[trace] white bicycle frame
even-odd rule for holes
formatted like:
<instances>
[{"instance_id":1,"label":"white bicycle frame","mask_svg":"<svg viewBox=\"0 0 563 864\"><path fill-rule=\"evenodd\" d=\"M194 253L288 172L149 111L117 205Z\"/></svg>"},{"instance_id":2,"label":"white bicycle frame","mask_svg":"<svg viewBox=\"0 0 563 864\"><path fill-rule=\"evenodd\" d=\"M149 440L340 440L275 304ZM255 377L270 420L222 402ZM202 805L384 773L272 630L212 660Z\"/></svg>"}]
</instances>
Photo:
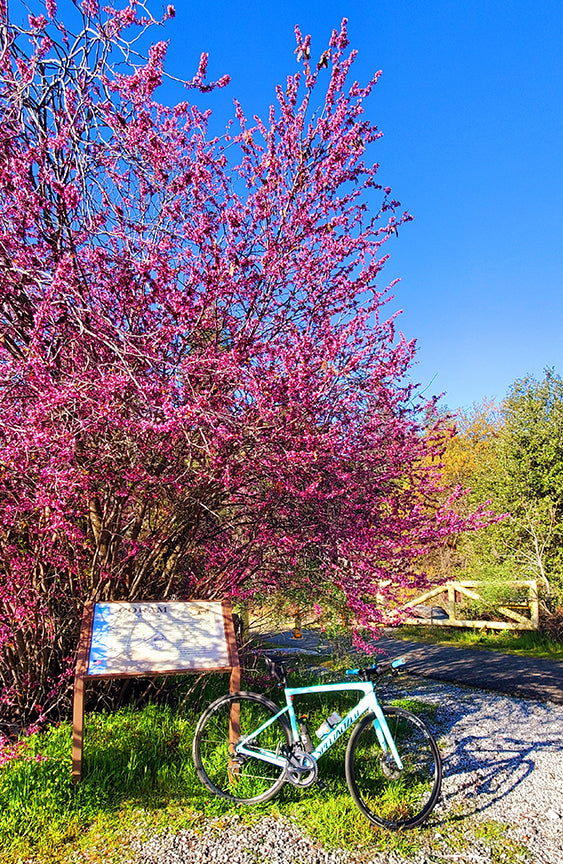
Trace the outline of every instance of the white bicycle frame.
<instances>
[{"instance_id":1,"label":"white bicycle frame","mask_svg":"<svg viewBox=\"0 0 563 864\"><path fill-rule=\"evenodd\" d=\"M255 730L241 739L235 746L235 753L250 756L283 768L287 763L287 758L278 753L259 747L248 748L244 746L284 714L289 715L293 744L299 744L300 738L293 702L294 696L311 694L350 691L361 691L364 695L360 700L330 733L324 737L310 755L317 761L345 732L348 728L364 714L370 711L374 714L373 726L383 752L390 751L397 766L401 770L403 765L382 710L377 700L372 682L338 683L295 688L289 687L284 688L286 706Z\"/></svg>"}]
</instances>

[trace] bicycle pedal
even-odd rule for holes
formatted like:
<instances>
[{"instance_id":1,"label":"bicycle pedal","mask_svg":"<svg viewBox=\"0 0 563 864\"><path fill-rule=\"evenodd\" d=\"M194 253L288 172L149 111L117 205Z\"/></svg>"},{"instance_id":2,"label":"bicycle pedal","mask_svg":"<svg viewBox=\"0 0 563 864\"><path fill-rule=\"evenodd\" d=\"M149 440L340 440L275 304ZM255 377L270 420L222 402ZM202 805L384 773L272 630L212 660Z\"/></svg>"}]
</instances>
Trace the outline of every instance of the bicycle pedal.
<instances>
[{"instance_id":1,"label":"bicycle pedal","mask_svg":"<svg viewBox=\"0 0 563 864\"><path fill-rule=\"evenodd\" d=\"M325 791L329 788L328 787L326 782L319 778L316 781L316 786L318 787L319 791Z\"/></svg>"}]
</instances>

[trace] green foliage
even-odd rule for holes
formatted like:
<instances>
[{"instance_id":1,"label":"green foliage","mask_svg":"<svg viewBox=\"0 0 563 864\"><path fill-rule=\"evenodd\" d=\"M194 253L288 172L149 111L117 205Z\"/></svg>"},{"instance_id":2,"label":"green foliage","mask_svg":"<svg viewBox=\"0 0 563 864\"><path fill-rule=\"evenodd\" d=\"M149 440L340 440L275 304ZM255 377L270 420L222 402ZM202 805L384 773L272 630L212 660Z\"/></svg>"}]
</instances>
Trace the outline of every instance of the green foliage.
<instances>
[{"instance_id":1,"label":"green foliage","mask_svg":"<svg viewBox=\"0 0 563 864\"><path fill-rule=\"evenodd\" d=\"M272 625L292 626L297 608L305 616L330 633L342 633L344 628L349 637L350 610L347 605L345 593L336 586L323 582L317 569L312 566L308 569L302 569L296 574L295 585L285 586L283 591L261 595L257 593L252 598L253 615L262 619L262 623L267 622ZM302 624L306 622L303 617Z\"/></svg>"},{"instance_id":2,"label":"green foliage","mask_svg":"<svg viewBox=\"0 0 563 864\"><path fill-rule=\"evenodd\" d=\"M502 458L505 471L510 480L510 492L513 499L512 515L518 529L522 545L521 554L529 568L540 577L549 579L556 596L563 597L563 553L561 547L563 536L563 379L552 370L547 370L541 383L530 377L516 381L503 404L505 431L503 438Z\"/></svg>"},{"instance_id":3,"label":"green foliage","mask_svg":"<svg viewBox=\"0 0 563 864\"><path fill-rule=\"evenodd\" d=\"M497 514L508 514L504 519L488 528L460 538L440 571L440 575L479 579L495 582L508 579L538 579L546 595L551 593L555 605L563 596L563 381L555 371L547 369L541 382L530 376L515 381L500 407L486 402L459 416L457 434L450 443L444 456L445 479L447 483L460 483L471 490L461 505L469 512L478 502L489 501Z\"/></svg>"},{"instance_id":4,"label":"green foliage","mask_svg":"<svg viewBox=\"0 0 563 864\"><path fill-rule=\"evenodd\" d=\"M502 409L507 434L504 442L503 455L511 477L513 489L519 491L523 499L541 501L546 499L559 500L563 497L563 380L552 370L546 370L545 377L540 383L530 376L516 381L503 403Z\"/></svg>"}]
</instances>

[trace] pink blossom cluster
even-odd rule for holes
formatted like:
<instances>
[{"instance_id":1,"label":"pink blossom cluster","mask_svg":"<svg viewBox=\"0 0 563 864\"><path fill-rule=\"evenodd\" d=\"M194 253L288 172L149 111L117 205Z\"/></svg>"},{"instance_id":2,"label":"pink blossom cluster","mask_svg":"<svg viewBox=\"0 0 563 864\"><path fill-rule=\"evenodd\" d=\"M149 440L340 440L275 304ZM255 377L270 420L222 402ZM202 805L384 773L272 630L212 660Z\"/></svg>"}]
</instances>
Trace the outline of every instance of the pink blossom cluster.
<instances>
[{"instance_id":1,"label":"pink blossom cluster","mask_svg":"<svg viewBox=\"0 0 563 864\"><path fill-rule=\"evenodd\" d=\"M46 761L48 757L43 754L32 752L31 743L28 738L41 730L39 724L34 724L25 730L25 734L14 740L0 732L0 769L11 762L19 760L28 761L32 761L38 763Z\"/></svg>"},{"instance_id":2,"label":"pink blossom cluster","mask_svg":"<svg viewBox=\"0 0 563 864\"><path fill-rule=\"evenodd\" d=\"M395 331L395 318L384 315L390 291L377 287L389 238L409 217L379 184L372 149L381 134L364 115L364 104L378 76L363 86L349 80L355 53L348 53L345 21L315 64L310 39L297 32L297 57L304 69L288 78L266 120L247 121L241 105L223 140L207 136L207 113L189 102L170 108L153 101L163 75L166 43L156 43L145 64L115 75L106 45L124 46L128 27L139 23L136 3L108 17L96 31L85 22L83 54L69 54L67 33L48 4L49 23L32 21L34 54L24 59L21 32L5 29L0 67L0 268L0 651L4 704L13 715L29 718L38 699L46 716L60 705L86 599L241 598L305 588L316 603L337 590L359 624L379 622L401 591L425 583L416 565L421 555L447 535L482 525L487 514L458 517L441 486L438 458L447 430L417 403L416 390L405 380L416 348ZM205 90L205 54L192 83ZM96 3L87 3L84 16L98 15Z\"/></svg>"}]
</instances>

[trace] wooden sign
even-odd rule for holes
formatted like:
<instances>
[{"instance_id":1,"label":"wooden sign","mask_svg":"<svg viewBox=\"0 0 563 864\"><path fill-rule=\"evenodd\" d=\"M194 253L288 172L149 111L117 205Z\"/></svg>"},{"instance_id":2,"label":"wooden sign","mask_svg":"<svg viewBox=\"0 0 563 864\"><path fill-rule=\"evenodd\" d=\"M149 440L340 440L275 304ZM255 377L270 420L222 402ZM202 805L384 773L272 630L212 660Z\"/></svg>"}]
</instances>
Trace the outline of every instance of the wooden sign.
<instances>
[{"instance_id":1,"label":"wooden sign","mask_svg":"<svg viewBox=\"0 0 563 864\"><path fill-rule=\"evenodd\" d=\"M229 602L201 601L171 601L167 602L125 602L87 603L84 608L74 685L72 774L75 782L80 778L81 772L84 726L84 680L147 676L210 671L231 671L230 690L240 690L240 669L230 606Z\"/></svg>"}]
</instances>

